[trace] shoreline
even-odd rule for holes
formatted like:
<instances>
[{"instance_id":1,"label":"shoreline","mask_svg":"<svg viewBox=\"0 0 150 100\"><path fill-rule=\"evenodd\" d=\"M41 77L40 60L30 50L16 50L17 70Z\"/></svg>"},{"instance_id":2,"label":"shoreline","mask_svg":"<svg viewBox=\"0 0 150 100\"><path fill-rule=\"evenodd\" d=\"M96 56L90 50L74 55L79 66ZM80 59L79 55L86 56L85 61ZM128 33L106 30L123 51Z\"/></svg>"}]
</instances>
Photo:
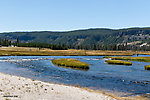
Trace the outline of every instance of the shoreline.
<instances>
[{"instance_id":1,"label":"shoreline","mask_svg":"<svg viewBox=\"0 0 150 100\"><path fill-rule=\"evenodd\" d=\"M2 73L0 71L0 98L3 98L0 100L5 100L9 99L14 100L51 100L117 100L117 96L116 98L106 93L102 93L91 90L87 88L82 88L73 86L69 86L60 84L57 84L45 82L40 81L31 79L18 76L11 75Z\"/></svg>"},{"instance_id":2,"label":"shoreline","mask_svg":"<svg viewBox=\"0 0 150 100\"><path fill-rule=\"evenodd\" d=\"M0 96L1 100L150 100L147 97L139 95L135 96L123 97L119 97L112 93L102 91L98 91L90 89L86 87L82 87L74 85L66 85L57 83L53 83L36 80L24 77L13 75L7 74L0 72Z\"/></svg>"}]
</instances>

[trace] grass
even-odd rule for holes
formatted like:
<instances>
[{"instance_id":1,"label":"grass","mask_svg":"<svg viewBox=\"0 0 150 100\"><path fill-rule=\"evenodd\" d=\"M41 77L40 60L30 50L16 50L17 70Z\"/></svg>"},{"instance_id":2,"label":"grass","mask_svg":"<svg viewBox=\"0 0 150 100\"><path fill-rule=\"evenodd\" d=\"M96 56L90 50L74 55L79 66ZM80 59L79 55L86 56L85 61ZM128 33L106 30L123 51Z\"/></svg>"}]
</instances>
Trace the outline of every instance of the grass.
<instances>
[{"instance_id":1,"label":"grass","mask_svg":"<svg viewBox=\"0 0 150 100\"><path fill-rule=\"evenodd\" d=\"M131 56L135 54L146 54L150 55L150 51L142 51L144 52L140 51L116 51L100 50L77 50L73 49L65 50L53 50L45 48L39 49L39 48L23 47L0 47L0 56L112 56L116 55L121 56Z\"/></svg>"},{"instance_id":2,"label":"grass","mask_svg":"<svg viewBox=\"0 0 150 100\"><path fill-rule=\"evenodd\" d=\"M52 60L52 63L58 66L62 66L76 69L85 69L85 70L89 69L89 64L84 62L82 62L76 59L64 58L60 58L62 59L56 59Z\"/></svg>"},{"instance_id":3,"label":"grass","mask_svg":"<svg viewBox=\"0 0 150 100\"><path fill-rule=\"evenodd\" d=\"M145 70L150 70L150 65L147 65L145 66L144 67Z\"/></svg>"},{"instance_id":4,"label":"grass","mask_svg":"<svg viewBox=\"0 0 150 100\"><path fill-rule=\"evenodd\" d=\"M137 61L146 62L150 62L150 57L111 57L107 56L103 58L111 58L113 60L126 60Z\"/></svg>"},{"instance_id":5,"label":"grass","mask_svg":"<svg viewBox=\"0 0 150 100\"><path fill-rule=\"evenodd\" d=\"M39 48L23 47L0 47L0 56L100 56L111 55L109 56L116 55L132 55L136 52L131 51L125 52L127 51L112 51L96 50L77 50L73 49L65 50L53 50L45 48L39 49Z\"/></svg>"},{"instance_id":6,"label":"grass","mask_svg":"<svg viewBox=\"0 0 150 100\"><path fill-rule=\"evenodd\" d=\"M107 60L104 62L108 62L106 63L110 64L123 65L132 65L132 62L125 61L117 60Z\"/></svg>"}]
</instances>

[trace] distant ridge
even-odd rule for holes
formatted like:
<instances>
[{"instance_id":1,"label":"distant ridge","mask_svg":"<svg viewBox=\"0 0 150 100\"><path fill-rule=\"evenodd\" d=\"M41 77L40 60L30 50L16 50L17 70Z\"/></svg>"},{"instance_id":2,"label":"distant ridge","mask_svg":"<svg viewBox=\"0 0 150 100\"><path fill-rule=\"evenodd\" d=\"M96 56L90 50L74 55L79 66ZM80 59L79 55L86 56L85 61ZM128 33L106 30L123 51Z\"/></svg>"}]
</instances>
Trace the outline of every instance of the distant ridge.
<instances>
[{"instance_id":1,"label":"distant ridge","mask_svg":"<svg viewBox=\"0 0 150 100\"><path fill-rule=\"evenodd\" d=\"M84 29L68 31L60 31L62 32L56 31L41 31L23 32L5 32L0 34L1 39L2 38L6 38L12 40L16 39L17 37L22 42L32 42L45 43L58 44L75 45L73 46L84 45L91 45L96 44L103 45L118 44L129 43L131 44L135 42L138 43L135 45L141 45L145 42L148 46L150 43L150 27L142 27L144 28L137 27L133 27L131 28L116 29L102 28L96 28Z\"/></svg>"},{"instance_id":2,"label":"distant ridge","mask_svg":"<svg viewBox=\"0 0 150 100\"><path fill-rule=\"evenodd\" d=\"M0 32L1 33L10 33L23 32L68 32L77 31L81 30L79 31L90 30L125 30L129 29L127 30L134 29L150 29L150 27L131 27L127 28L119 28L121 29L117 28L85 28L81 29L83 28L79 29L68 30L64 31L66 30L62 31L53 31L49 30L43 31L45 30L41 31L43 30L38 31L34 30L35 31L13 31L7 32L3 31L5 32Z\"/></svg>"}]
</instances>

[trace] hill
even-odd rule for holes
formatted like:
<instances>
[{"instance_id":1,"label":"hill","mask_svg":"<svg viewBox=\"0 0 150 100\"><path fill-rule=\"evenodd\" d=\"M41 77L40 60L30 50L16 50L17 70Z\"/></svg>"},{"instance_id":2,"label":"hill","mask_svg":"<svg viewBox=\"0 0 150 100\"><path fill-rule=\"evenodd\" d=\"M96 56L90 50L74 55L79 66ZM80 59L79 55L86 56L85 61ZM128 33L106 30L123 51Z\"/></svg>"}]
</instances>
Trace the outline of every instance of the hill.
<instances>
[{"instance_id":1,"label":"hill","mask_svg":"<svg viewBox=\"0 0 150 100\"><path fill-rule=\"evenodd\" d=\"M136 28L118 29L111 29L99 28L95 29L92 29L78 30L62 32L43 31L27 32L17 32L1 33L0 36L2 39L6 38L10 40L15 41L18 37L20 41L24 43L35 42L41 43L60 44L70 45L74 46L85 45L91 45L95 44L102 45L123 44L132 45L138 45L140 46L145 45L149 45L150 43L150 28Z\"/></svg>"}]
</instances>

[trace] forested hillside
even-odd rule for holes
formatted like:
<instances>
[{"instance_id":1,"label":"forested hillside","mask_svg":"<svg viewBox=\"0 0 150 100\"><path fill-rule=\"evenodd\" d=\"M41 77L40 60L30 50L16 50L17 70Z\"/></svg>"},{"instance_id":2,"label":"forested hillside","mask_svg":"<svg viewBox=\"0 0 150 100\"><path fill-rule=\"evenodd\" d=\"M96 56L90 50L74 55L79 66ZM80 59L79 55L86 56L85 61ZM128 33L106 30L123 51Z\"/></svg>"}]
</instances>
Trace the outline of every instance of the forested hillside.
<instances>
[{"instance_id":1,"label":"forested hillside","mask_svg":"<svg viewBox=\"0 0 150 100\"><path fill-rule=\"evenodd\" d=\"M70 46L72 46L77 48L80 46L84 46L88 47L93 46L98 46L117 45L132 45L145 46L149 46L150 42L150 28L135 28L121 29L117 30L111 29L98 28L96 29L91 29L79 30L63 32L53 32L49 31L31 32L19 32L1 33L0 36L1 38L5 39L5 38L9 40L14 41L18 38L20 42L25 43L32 43L30 42L36 43L40 43L59 44L64 44Z\"/></svg>"}]
</instances>

